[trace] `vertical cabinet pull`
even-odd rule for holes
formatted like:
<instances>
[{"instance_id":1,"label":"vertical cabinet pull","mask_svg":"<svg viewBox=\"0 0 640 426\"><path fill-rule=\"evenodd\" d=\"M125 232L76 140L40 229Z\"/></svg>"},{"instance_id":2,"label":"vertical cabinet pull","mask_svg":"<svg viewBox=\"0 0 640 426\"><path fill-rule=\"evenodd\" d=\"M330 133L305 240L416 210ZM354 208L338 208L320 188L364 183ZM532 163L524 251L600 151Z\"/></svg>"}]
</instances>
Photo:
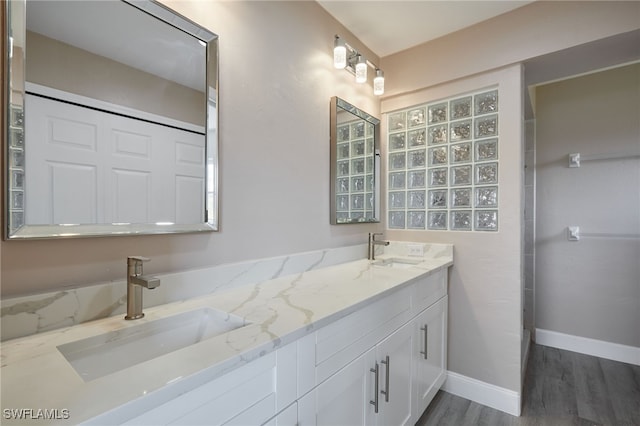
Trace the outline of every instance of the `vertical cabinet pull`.
<instances>
[{"instance_id":1,"label":"vertical cabinet pull","mask_svg":"<svg viewBox=\"0 0 640 426\"><path fill-rule=\"evenodd\" d=\"M422 326L419 330L424 331L424 351L419 352L424 356L425 361L426 360L428 359L428 326L426 323L423 328Z\"/></svg>"},{"instance_id":2,"label":"vertical cabinet pull","mask_svg":"<svg viewBox=\"0 0 640 426\"><path fill-rule=\"evenodd\" d=\"M379 410L379 401L378 397L379 389L379 366L377 362L376 361L375 368L371 368L370 371L371 372L375 374L374 385L374 400L370 400L370 404L374 405L374 412L377 414Z\"/></svg>"},{"instance_id":3,"label":"vertical cabinet pull","mask_svg":"<svg viewBox=\"0 0 640 426\"><path fill-rule=\"evenodd\" d=\"M389 387L390 379L390 359L388 355L387 355L385 359L381 361L381 363L386 365L385 387L385 390L381 391L382 394L385 395L385 401L389 403L390 391Z\"/></svg>"}]
</instances>

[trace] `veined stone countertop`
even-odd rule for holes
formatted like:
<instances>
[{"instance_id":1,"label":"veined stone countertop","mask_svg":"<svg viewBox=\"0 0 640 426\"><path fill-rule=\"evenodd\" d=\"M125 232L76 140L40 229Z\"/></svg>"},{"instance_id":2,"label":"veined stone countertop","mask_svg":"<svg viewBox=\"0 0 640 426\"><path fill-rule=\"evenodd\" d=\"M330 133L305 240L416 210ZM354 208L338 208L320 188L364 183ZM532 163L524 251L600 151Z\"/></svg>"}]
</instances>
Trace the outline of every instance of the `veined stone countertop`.
<instances>
[{"instance_id":1,"label":"veined stone countertop","mask_svg":"<svg viewBox=\"0 0 640 426\"><path fill-rule=\"evenodd\" d=\"M2 424L33 424L33 418L18 420L6 410L32 410L31 417L42 413L37 410L48 410L58 415L54 420L38 419L37 424L78 424L119 407L115 418L125 419L138 415L183 393L306 335L375 301L421 277L453 264L453 246L444 244L420 244L425 250L421 263L403 268L376 267L365 259L282 277L186 300L145 309L145 318L126 322L121 315L3 342L1 346L1 392ZM205 307L216 309L244 318L248 325L102 377L85 382L57 349L59 345ZM392 243L378 259L407 256L407 243Z\"/></svg>"}]
</instances>

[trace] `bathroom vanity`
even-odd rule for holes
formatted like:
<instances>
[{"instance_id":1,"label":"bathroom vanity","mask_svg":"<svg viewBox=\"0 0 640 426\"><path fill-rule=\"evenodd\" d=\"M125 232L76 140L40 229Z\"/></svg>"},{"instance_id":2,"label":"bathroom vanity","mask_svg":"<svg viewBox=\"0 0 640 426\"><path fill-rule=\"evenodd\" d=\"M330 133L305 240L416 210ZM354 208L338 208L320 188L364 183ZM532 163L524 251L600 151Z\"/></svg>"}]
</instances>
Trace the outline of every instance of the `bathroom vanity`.
<instances>
[{"instance_id":1,"label":"bathroom vanity","mask_svg":"<svg viewBox=\"0 0 640 426\"><path fill-rule=\"evenodd\" d=\"M432 245L422 257L408 256L407 243L393 243L375 260L359 260L246 285L183 301L145 309L145 318L129 322L118 316L4 342L2 346L2 395L3 424L29 424L40 408L57 424L261 424L280 425L363 424L414 424L445 380L447 344L447 268L453 264L453 248L449 245ZM31 417L19 419L17 409L32 408Z\"/></svg>"}]
</instances>

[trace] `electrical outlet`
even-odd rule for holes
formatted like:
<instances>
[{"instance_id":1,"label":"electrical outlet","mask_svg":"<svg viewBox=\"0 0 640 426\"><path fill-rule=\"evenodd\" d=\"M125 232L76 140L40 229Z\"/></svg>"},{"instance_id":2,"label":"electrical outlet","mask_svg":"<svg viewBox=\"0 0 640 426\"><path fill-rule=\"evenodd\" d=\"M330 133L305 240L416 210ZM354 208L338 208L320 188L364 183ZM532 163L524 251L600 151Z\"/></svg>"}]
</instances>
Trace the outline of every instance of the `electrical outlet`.
<instances>
[{"instance_id":1,"label":"electrical outlet","mask_svg":"<svg viewBox=\"0 0 640 426\"><path fill-rule=\"evenodd\" d=\"M420 244L410 244L406 247L408 247L408 255L411 256L423 257L424 255L424 246Z\"/></svg>"}]
</instances>

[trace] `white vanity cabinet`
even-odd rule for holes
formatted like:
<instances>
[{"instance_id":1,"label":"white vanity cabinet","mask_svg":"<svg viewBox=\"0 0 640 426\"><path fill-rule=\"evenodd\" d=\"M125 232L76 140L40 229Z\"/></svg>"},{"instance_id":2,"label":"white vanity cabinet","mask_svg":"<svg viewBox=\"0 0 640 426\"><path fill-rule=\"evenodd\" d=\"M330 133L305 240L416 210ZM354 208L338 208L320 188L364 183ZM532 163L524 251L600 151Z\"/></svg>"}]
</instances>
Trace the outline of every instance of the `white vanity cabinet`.
<instances>
[{"instance_id":1,"label":"white vanity cabinet","mask_svg":"<svg viewBox=\"0 0 640 426\"><path fill-rule=\"evenodd\" d=\"M299 426L342 424L357 425L410 425L416 422L443 383L446 373L447 272L443 269L418 280L413 284L334 323L299 341L298 350L299 392L304 394L298 401ZM422 353L427 344L427 359Z\"/></svg>"}]
</instances>

